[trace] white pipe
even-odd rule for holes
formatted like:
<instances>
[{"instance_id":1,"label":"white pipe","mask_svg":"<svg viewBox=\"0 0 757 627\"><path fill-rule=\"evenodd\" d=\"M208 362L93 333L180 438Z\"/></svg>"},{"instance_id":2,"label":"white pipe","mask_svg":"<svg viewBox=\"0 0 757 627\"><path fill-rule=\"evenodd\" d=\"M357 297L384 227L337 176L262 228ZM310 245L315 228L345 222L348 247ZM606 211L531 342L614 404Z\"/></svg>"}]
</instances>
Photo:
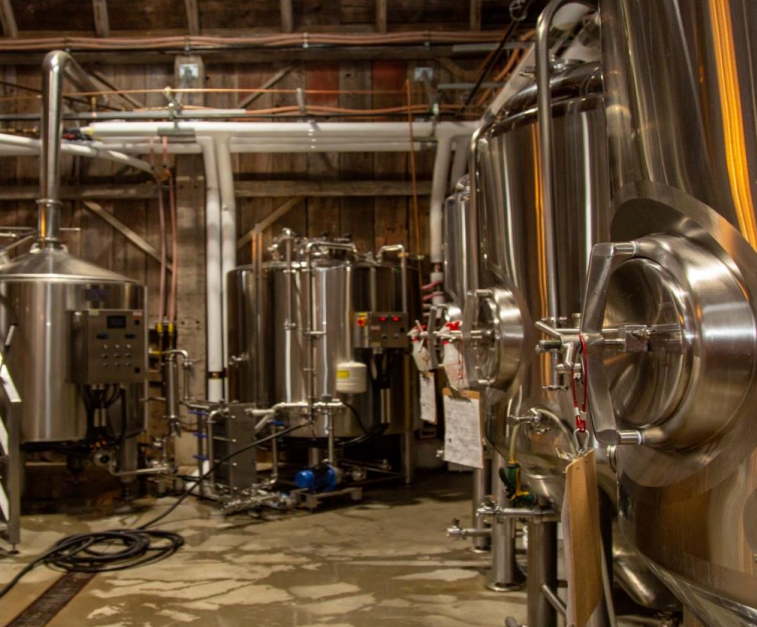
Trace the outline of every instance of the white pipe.
<instances>
[{"instance_id":1,"label":"white pipe","mask_svg":"<svg viewBox=\"0 0 757 627\"><path fill-rule=\"evenodd\" d=\"M221 203L221 292L223 319L223 348L224 370L228 367L228 327L229 317L227 297L227 275L237 266L237 235L236 204L233 166L230 148L229 136L225 134L219 134L214 136L220 185Z\"/></svg>"},{"instance_id":2,"label":"white pipe","mask_svg":"<svg viewBox=\"0 0 757 627\"><path fill-rule=\"evenodd\" d=\"M450 175L447 192L453 193L458 182L465 175L468 165L468 160L470 149L470 139L467 137L457 139L454 143L455 150Z\"/></svg>"},{"instance_id":3,"label":"white pipe","mask_svg":"<svg viewBox=\"0 0 757 627\"><path fill-rule=\"evenodd\" d=\"M430 260L432 264L440 264L443 259L443 205L447 192L447 186L449 174L452 140L448 137L442 137L438 142L434 165L430 205Z\"/></svg>"},{"instance_id":4,"label":"white pipe","mask_svg":"<svg viewBox=\"0 0 757 627\"><path fill-rule=\"evenodd\" d=\"M96 145L105 147L105 148L118 150L130 154L148 154L152 151L156 151L156 145L145 141L146 137L138 137L136 138L105 138L101 141L96 142ZM169 142L167 149L170 154L201 154L202 150L201 146L193 141L192 143L174 142Z\"/></svg>"},{"instance_id":5,"label":"white pipe","mask_svg":"<svg viewBox=\"0 0 757 627\"><path fill-rule=\"evenodd\" d=\"M512 72L506 84L502 87L488 107L480 123L484 124L498 113L509 99L523 89L534 83L533 67L535 67L535 46L530 45L527 52L521 59ZM551 49L554 50L561 47L565 41L565 37L573 28L589 11L585 5L576 3L561 8L555 18L560 23L552 23L558 30L562 31L559 37L555 37L555 42ZM586 48L578 42L579 38L575 38L569 46L561 56L566 59L580 58L588 61L591 54L586 52ZM595 53L598 59L598 49Z\"/></svg>"},{"instance_id":6,"label":"white pipe","mask_svg":"<svg viewBox=\"0 0 757 627\"><path fill-rule=\"evenodd\" d=\"M88 145L69 142L61 142L61 152L78 156L97 157L128 165L140 170L152 173L153 170L149 163L99 145ZM12 146L33 151L31 154L40 154L40 140L26 137L4 134L0 134L0 145L7 146Z\"/></svg>"},{"instance_id":7,"label":"white pipe","mask_svg":"<svg viewBox=\"0 0 757 627\"><path fill-rule=\"evenodd\" d=\"M279 138L287 136L325 138L326 137L345 137L359 141L363 138L386 138L392 136L406 141L409 133L408 124L399 122L311 123L271 122L260 123L249 122L94 122L81 131L94 137L143 135L172 134L179 132L195 133L201 135L220 133L227 133L234 136L253 136ZM470 135L476 127L476 122L414 122L413 127L414 137L419 140L426 138L462 135Z\"/></svg>"},{"instance_id":8,"label":"white pipe","mask_svg":"<svg viewBox=\"0 0 757 627\"><path fill-rule=\"evenodd\" d=\"M219 156L225 163L219 165L226 198L233 198L233 178L230 155L231 150L242 152L304 152L324 150L335 152L358 150L409 148L409 130L407 124L390 122L343 123L219 122L94 122L82 131L98 139L119 138L134 142L135 138L182 132L195 135L198 143L222 137L227 147L218 151ZM442 263L442 209L449 181L452 142L456 139L469 138L477 126L475 122L417 122L412 124L415 140L434 139L437 145L433 176L430 215L430 259L433 264ZM222 212L223 235L222 240L235 251L236 241L230 242L230 235L237 232L229 210ZM230 253L222 254L221 273L233 267ZM227 201L225 207L233 207L233 201ZM221 321L225 321L222 308ZM226 341L224 331L222 345Z\"/></svg>"},{"instance_id":9,"label":"white pipe","mask_svg":"<svg viewBox=\"0 0 757 627\"><path fill-rule=\"evenodd\" d=\"M212 378L211 373L222 373L224 366L224 340L221 265L221 203L215 145L211 138L196 138L202 150L205 174L206 198L206 281L207 309L206 332L207 343L206 352L208 378L207 387L208 400L213 401L221 400L224 395L224 378Z\"/></svg>"},{"instance_id":10,"label":"white pipe","mask_svg":"<svg viewBox=\"0 0 757 627\"><path fill-rule=\"evenodd\" d=\"M309 143L287 140L275 141L268 139L263 142L252 138L245 140L230 140L230 148L232 153L277 153L372 152L408 152L410 148L409 142L405 141L380 142L376 140L370 143L359 143L353 138L349 140L332 140ZM151 151L149 144L138 141L124 142L103 138L103 142L98 144L133 154L147 154ZM175 143L169 145L169 154L184 154L201 153L199 147L194 144ZM416 142L413 149L418 151L435 147L437 142Z\"/></svg>"}]
</instances>

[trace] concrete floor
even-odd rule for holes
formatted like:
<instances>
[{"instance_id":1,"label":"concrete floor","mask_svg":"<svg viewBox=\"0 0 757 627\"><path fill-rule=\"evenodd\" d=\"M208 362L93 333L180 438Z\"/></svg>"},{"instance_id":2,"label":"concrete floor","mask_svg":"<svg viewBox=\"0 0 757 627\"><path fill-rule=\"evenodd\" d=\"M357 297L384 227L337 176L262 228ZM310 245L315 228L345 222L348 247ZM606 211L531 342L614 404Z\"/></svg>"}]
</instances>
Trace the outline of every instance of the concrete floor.
<instances>
[{"instance_id":1,"label":"concrete floor","mask_svg":"<svg viewBox=\"0 0 757 627\"><path fill-rule=\"evenodd\" d=\"M163 562L139 569L98 575L49 623L50 627L163 627L194 624L209 627L261 626L360 627L428 627L501 626L507 614L525 620L525 593L497 593L486 590L487 557L471 554L463 542L447 539L444 530L453 517L464 517L470 511L469 476L442 473L423 477L414 485L367 492L364 503L313 513L300 512L267 520L241 515L225 518L213 507L189 498L161 528L180 531L188 544L176 555ZM143 514L114 515L111 503L91 503L80 511L25 516L22 555L0 559L0 582L8 581L22 564L60 538L76 532L133 526L161 511L173 499L165 499ZM22 581L0 604L0 624L4 625L60 575L41 567Z\"/></svg>"}]
</instances>

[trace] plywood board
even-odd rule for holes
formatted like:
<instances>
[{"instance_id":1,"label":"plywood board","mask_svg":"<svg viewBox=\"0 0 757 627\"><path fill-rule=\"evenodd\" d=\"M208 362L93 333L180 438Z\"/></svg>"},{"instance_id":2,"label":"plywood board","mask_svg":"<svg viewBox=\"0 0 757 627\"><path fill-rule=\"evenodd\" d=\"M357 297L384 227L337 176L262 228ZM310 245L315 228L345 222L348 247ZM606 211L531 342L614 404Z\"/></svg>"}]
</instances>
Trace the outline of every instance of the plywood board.
<instances>
[{"instance_id":1,"label":"plywood board","mask_svg":"<svg viewBox=\"0 0 757 627\"><path fill-rule=\"evenodd\" d=\"M602 558L596 461L595 450L590 450L587 454L580 456L566 468L566 489L562 516L565 551L566 570L568 583L568 624L583 627L587 624L603 597L602 568Z\"/></svg>"}]
</instances>

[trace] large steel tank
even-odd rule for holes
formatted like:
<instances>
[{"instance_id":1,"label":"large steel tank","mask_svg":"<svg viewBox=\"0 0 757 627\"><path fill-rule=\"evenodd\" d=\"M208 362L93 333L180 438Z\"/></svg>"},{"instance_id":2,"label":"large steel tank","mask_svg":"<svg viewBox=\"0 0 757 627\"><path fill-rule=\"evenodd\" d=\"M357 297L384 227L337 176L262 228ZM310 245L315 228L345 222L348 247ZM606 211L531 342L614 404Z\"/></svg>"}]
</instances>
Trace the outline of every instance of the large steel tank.
<instances>
[{"instance_id":1,"label":"large steel tank","mask_svg":"<svg viewBox=\"0 0 757 627\"><path fill-rule=\"evenodd\" d=\"M757 120L754 114L757 89L757 55L753 43L757 25L757 2L748 0L601 0L602 39L613 200L612 244L597 247L593 255L582 326L589 348L588 384L595 432L602 443L617 445L622 529L670 588L708 626L757 625L757 421L753 420L757 399L757 272L755 199L757 195ZM615 348L605 341L613 328Z\"/></svg>"},{"instance_id":2,"label":"large steel tank","mask_svg":"<svg viewBox=\"0 0 757 627\"><path fill-rule=\"evenodd\" d=\"M475 149L476 181L476 210L482 263L478 295L467 300L465 311L471 369L475 369L490 403L508 404L506 410L489 413L486 436L505 459L518 463L529 489L557 510L562 507L565 485L566 454L576 453L575 423L569 373L556 376L552 354L536 352L537 339L531 331L537 321L546 321L558 328L575 328L580 321L569 316L582 310L588 266L594 244L608 240L611 214L606 124L600 65L587 63L555 75L552 80L553 158L556 249L556 280L558 308L567 317L550 321L547 290L548 250L543 224L543 200L540 193L539 142L535 87L529 87L513 97L498 118L480 133ZM675 600L616 533L612 539L615 579L636 602L651 609L675 610ZM604 448L597 448L600 487L603 491L603 518L608 536L617 505L617 482ZM507 421L519 421L514 428Z\"/></svg>"},{"instance_id":3,"label":"large steel tank","mask_svg":"<svg viewBox=\"0 0 757 627\"><path fill-rule=\"evenodd\" d=\"M481 284L496 290L499 285L519 294L524 334L532 329L535 322L548 318L546 288L547 252L542 224L542 203L539 188L537 112L535 106L536 90L532 87L513 97L497 120L481 133L476 149L478 173L478 208L483 265ZM561 312L580 312L588 262L593 244L609 238L609 192L604 111L600 69L595 63L576 68L553 78L554 157L558 269L557 285ZM516 353L522 385L511 399L510 410L488 420L487 436L505 457L509 457L509 435L504 419L507 415L524 417L535 409L543 419L540 424L517 429L516 456L532 489L559 507L563 498L565 461L558 456L558 450L573 450L572 400L565 381L554 380L548 355L535 354L536 341L526 336L525 348ZM484 330L500 315L496 314L484 319L484 312L495 310L493 300L484 296L479 306L479 323ZM484 354L479 370L485 370L494 359ZM608 474L606 489L614 491L614 478ZM502 349L495 345L492 352Z\"/></svg>"},{"instance_id":4,"label":"large steel tank","mask_svg":"<svg viewBox=\"0 0 757 627\"><path fill-rule=\"evenodd\" d=\"M21 444L75 442L87 438L87 414L81 394L71 379L72 356L71 315L74 311L113 309L143 310L145 305L145 288L132 280L73 257L62 247L39 247L0 268L0 337L7 346L4 350L5 361L21 395Z\"/></svg>"},{"instance_id":5,"label":"large steel tank","mask_svg":"<svg viewBox=\"0 0 757 627\"><path fill-rule=\"evenodd\" d=\"M230 331L230 356L236 365L232 399L269 407L278 403L306 402L308 395L308 331L318 338L312 343L314 371L313 393L314 399L341 398L351 409L337 411L333 417L335 436L339 438L357 437L381 424L386 425L385 434L404 433L417 427L415 381L410 372L407 350L392 349L377 351L360 341L365 321L358 314L372 312L403 312L406 306L408 325L418 317L419 285L416 268L408 267L403 281L402 264L345 254L344 250L330 251L328 244L307 263L303 249L308 243L318 251L317 241L305 240L298 245L290 262L280 257L263 263L259 275L253 265L236 268L228 277L233 316ZM337 391L338 365L359 360L367 366L369 385L366 393L345 395ZM328 437L326 417L319 414L313 426L294 431L289 438ZM304 419L296 410L289 412L289 423ZM253 375L262 368L269 375L261 379ZM404 342L410 327L401 327Z\"/></svg>"},{"instance_id":6,"label":"large steel tank","mask_svg":"<svg viewBox=\"0 0 757 627\"><path fill-rule=\"evenodd\" d=\"M472 288L477 279L478 273L479 257L475 248L471 243L476 237L474 215L470 208L470 175L465 175L456 185L454 193L446 199L443 209L443 253L444 291L456 310L451 314L454 319L460 319L468 291Z\"/></svg>"}]
</instances>

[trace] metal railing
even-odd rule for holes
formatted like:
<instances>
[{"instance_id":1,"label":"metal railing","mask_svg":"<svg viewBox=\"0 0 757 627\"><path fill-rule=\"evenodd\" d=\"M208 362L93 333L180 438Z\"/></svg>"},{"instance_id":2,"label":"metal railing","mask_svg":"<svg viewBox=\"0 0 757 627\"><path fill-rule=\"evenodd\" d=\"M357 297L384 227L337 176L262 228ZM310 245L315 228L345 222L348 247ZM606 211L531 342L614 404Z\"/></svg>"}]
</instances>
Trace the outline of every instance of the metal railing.
<instances>
[{"instance_id":1,"label":"metal railing","mask_svg":"<svg viewBox=\"0 0 757 627\"><path fill-rule=\"evenodd\" d=\"M20 449L20 415L21 399L4 359L4 355L0 351L0 537L8 542L14 551L20 540L21 491L23 467Z\"/></svg>"}]
</instances>

